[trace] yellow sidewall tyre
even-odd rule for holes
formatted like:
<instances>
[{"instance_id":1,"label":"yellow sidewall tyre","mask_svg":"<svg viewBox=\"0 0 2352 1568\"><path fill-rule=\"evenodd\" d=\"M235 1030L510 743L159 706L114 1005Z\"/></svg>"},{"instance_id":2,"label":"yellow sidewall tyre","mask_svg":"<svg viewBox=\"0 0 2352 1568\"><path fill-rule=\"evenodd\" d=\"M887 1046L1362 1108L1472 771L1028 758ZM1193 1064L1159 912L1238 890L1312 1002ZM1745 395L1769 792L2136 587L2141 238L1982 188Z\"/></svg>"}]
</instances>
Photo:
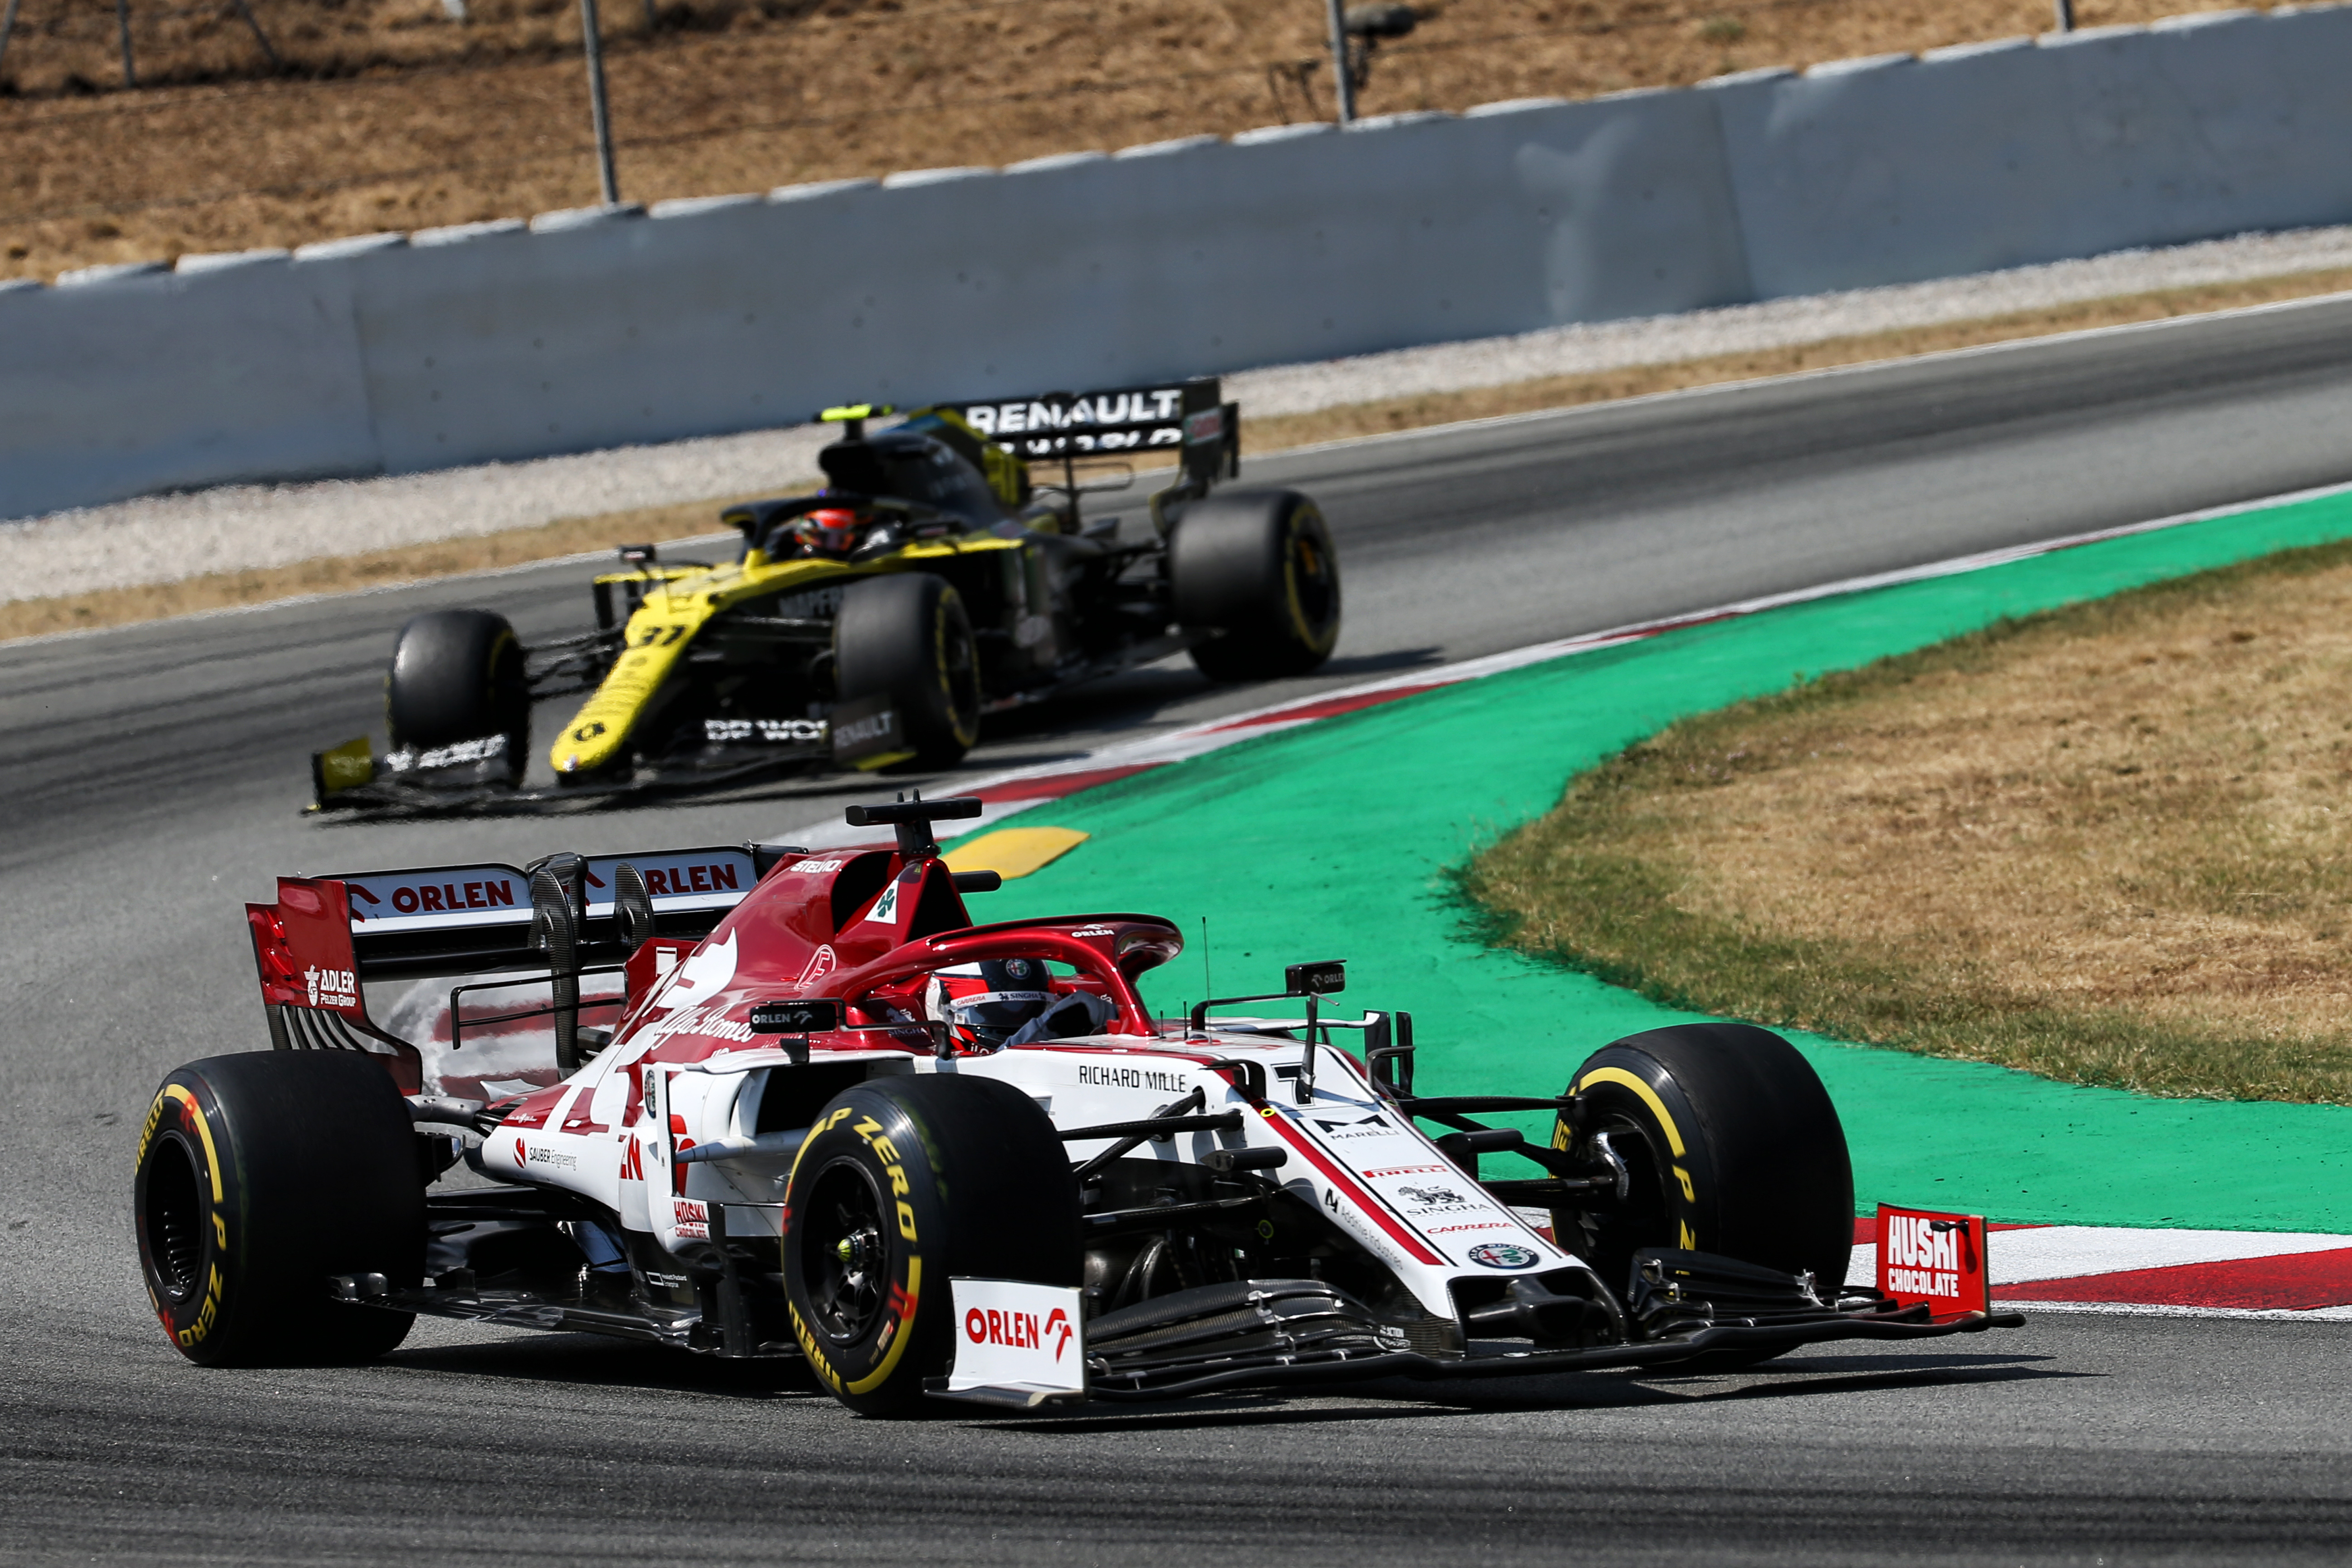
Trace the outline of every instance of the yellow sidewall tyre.
<instances>
[{"instance_id":1,"label":"yellow sidewall tyre","mask_svg":"<svg viewBox=\"0 0 2352 1568\"><path fill-rule=\"evenodd\" d=\"M134 1215L142 1271L158 1323L181 1354L205 1365L351 1363L380 1357L401 1342L414 1316L331 1301L327 1280L336 1274L379 1272L398 1288L419 1282L425 1234L418 1141L404 1103L381 1062L355 1052L267 1052L210 1058L178 1068L163 1081L142 1126L134 1172Z\"/></svg>"},{"instance_id":2,"label":"yellow sidewall tyre","mask_svg":"<svg viewBox=\"0 0 2352 1568\"><path fill-rule=\"evenodd\" d=\"M523 647L505 616L482 609L449 609L424 613L403 624L385 680L387 735L393 749L425 749L499 735L506 738L505 765L509 783L520 784L530 757L531 708Z\"/></svg>"},{"instance_id":3,"label":"yellow sidewall tyre","mask_svg":"<svg viewBox=\"0 0 2352 1568\"><path fill-rule=\"evenodd\" d=\"M838 700L877 697L889 699L898 713L902 735L913 754L897 766L927 770L954 765L977 742L983 696L977 645L961 596L945 580L927 573L904 571L857 580L846 587L834 629Z\"/></svg>"},{"instance_id":4,"label":"yellow sidewall tyre","mask_svg":"<svg viewBox=\"0 0 2352 1568\"><path fill-rule=\"evenodd\" d=\"M1295 490L1234 489L1212 495L1187 505L1171 534L1168 562L1174 616L1185 630L1213 634L1191 649L1196 668L1216 680L1270 679L1308 673L1327 661L1339 636L1341 615L1339 572L1328 525L1315 502Z\"/></svg>"},{"instance_id":5,"label":"yellow sidewall tyre","mask_svg":"<svg viewBox=\"0 0 2352 1568\"><path fill-rule=\"evenodd\" d=\"M964 1276L1076 1286L1083 1272L1076 1192L1063 1145L1038 1104L1020 1089L994 1080L933 1074L877 1079L846 1090L821 1112L800 1150L788 1183L782 1263L793 1331L819 1383L861 1415L895 1416L924 1414L923 1380L946 1373L955 1341L950 1279Z\"/></svg>"},{"instance_id":6,"label":"yellow sidewall tyre","mask_svg":"<svg viewBox=\"0 0 2352 1568\"><path fill-rule=\"evenodd\" d=\"M1613 1289L1627 1289L1633 1251L1644 1247L1678 1247L1717 1254L1794 1274L1810 1271L1826 1300L1843 1285L1853 1243L1853 1191L1848 1150L1835 1109L1810 1064L1780 1036L1745 1024L1708 1023L1668 1026L1620 1039L1596 1053L1580 1068L1568 1087L1587 1102L1586 1135L1605 1131L1631 1170L1633 1191L1627 1205L1555 1212L1555 1228L1563 1245L1588 1259ZM1554 1146L1570 1147L1576 1141L1564 1121L1555 1128Z\"/></svg>"}]
</instances>

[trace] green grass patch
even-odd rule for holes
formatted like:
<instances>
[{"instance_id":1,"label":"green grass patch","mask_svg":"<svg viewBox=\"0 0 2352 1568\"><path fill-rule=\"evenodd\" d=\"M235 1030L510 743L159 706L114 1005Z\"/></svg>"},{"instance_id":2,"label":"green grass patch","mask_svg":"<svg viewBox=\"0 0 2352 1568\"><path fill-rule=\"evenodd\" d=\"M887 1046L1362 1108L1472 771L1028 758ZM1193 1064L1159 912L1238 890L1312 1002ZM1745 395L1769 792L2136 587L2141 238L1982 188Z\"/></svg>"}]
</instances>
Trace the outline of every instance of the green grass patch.
<instances>
[{"instance_id":1,"label":"green grass patch","mask_svg":"<svg viewBox=\"0 0 2352 1568\"><path fill-rule=\"evenodd\" d=\"M1580 970L1666 1005L1901 1049L2015 1067L2065 1082L2174 1096L2352 1103L2352 544L2289 552L1990 625L1947 641L1675 722L1573 779L1557 807L1480 853L1457 876L1487 941Z\"/></svg>"}]
</instances>

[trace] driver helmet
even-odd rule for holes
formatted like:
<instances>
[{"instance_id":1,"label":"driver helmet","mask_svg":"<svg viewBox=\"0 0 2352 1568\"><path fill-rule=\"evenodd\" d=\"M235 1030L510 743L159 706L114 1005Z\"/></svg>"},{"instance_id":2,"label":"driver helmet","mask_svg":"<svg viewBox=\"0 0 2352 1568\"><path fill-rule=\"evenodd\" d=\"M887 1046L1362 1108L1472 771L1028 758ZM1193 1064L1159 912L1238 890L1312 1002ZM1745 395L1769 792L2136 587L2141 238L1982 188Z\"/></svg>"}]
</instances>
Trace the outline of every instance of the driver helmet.
<instances>
[{"instance_id":1,"label":"driver helmet","mask_svg":"<svg viewBox=\"0 0 2352 1568\"><path fill-rule=\"evenodd\" d=\"M961 965L935 973L927 988L929 1016L946 1022L959 1047L992 1051L1003 1047L1023 1026L1042 1014L1055 998L1046 963L1042 960L1017 957Z\"/></svg>"},{"instance_id":2,"label":"driver helmet","mask_svg":"<svg viewBox=\"0 0 2352 1568\"><path fill-rule=\"evenodd\" d=\"M928 1016L945 1022L959 1050L990 1052L1038 1038L1054 1038L1094 1033L1114 1011L1108 1000L1085 991L1056 991L1045 960L1014 957L958 966L934 973L926 989Z\"/></svg>"},{"instance_id":3,"label":"driver helmet","mask_svg":"<svg viewBox=\"0 0 2352 1568\"><path fill-rule=\"evenodd\" d=\"M805 513L797 531L813 550L827 553L848 554L856 545L859 522L856 511L845 508L823 508Z\"/></svg>"}]
</instances>

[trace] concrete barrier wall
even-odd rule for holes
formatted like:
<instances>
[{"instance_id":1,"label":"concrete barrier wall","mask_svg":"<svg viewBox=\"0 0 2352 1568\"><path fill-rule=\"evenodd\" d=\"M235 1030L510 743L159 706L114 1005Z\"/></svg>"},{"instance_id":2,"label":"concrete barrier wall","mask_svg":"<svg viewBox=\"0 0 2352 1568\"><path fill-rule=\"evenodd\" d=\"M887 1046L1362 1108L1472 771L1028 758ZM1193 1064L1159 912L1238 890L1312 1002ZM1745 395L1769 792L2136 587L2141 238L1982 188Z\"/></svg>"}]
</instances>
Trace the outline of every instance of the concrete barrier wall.
<instances>
[{"instance_id":1,"label":"concrete barrier wall","mask_svg":"<svg viewBox=\"0 0 2352 1568\"><path fill-rule=\"evenodd\" d=\"M1747 297L1712 108L1691 94L1657 94L1625 103L1556 105L1386 125L1343 135L1327 125L1045 161L1008 170L941 170L617 216L586 213L352 261L359 339L386 467L395 469L797 422L827 402L894 401L1158 378L1523 330L1551 321L1675 310Z\"/></svg>"},{"instance_id":2,"label":"concrete barrier wall","mask_svg":"<svg viewBox=\"0 0 2352 1568\"><path fill-rule=\"evenodd\" d=\"M281 252L190 261L180 268L109 268L63 286L0 291L0 517L251 476L306 477L374 471L382 462L368 408L347 277L331 268L296 267Z\"/></svg>"},{"instance_id":3,"label":"concrete barrier wall","mask_svg":"<svg viewBox=\"0 0 2352 1568\"><path fill-rule=\"evenodd\" d=\"M2238 233L2342 222L2352 216L2351 7L2283 14L2208 13L2142 28L2106 28L1823 66L1804 74L1733 79L1715 87L1752 281L1759 299L1895 283Z\"/></svg>"},{"instance_id":4,"label":"concrete barrier wall","mask_svg":"<svg viewBox=\"0 0 2352 1568\"><path fill-rule=\"evenodd\" d=\"M940 170L614 212L572 213L149 268L101 268L48 288L0 288L0 517L215 482L420 469L792 424L835 400L952 397L1201 374L1969 271L2207 236L2352 219L2351 9L2333 7L1981 46L1569 103L1545 100L1333 127L1306 125L986 169Z\"/></svg>"}]
</instances>

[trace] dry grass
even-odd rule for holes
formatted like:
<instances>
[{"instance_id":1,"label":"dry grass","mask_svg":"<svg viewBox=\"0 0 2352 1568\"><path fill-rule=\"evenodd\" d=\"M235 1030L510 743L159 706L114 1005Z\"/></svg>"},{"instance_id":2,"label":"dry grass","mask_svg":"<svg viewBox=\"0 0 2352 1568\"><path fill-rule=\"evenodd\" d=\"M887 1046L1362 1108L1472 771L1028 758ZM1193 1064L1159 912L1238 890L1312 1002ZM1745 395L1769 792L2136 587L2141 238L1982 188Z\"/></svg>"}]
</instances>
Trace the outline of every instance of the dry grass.
<instances>
[{"instance_id":1,"label":"dry grass","mask_svg":"<svg viewBox=\"0 0 2352 1568\"><path fill-rule=\"evenodd\" d=\"M1782 349L1339 407L1309 414L1250 419L1244 425L1248 451L1265 453L1343 438L1893 358L2061 331L2165 318L2352 289L2352 269L2116 298L1979 321L1843 339ZM723 501L698 501L562 521L538 528L135 588L0 603L0 639L121 625L207 610L485 570L599 550L626 541L678 537L709 531Z\"/></svg>"},{"instance_id":2,"label":"dry grass","mask_svg":"<svg viewBox=\"0 0 2352 1568\"><path fill-rule=\"evenodd\" d=\"M0 73L0 276L47 277L68 268L520 215L595 201L575 8L568 0L474 0L467 24L447 22L437 0L251 0L286 63L273 71L228 5L131 5L144 88L121 91L110 11L87 0L25 0ZM1320 58L1321 5L1189 0L666 0L650 32L643 4L608 0L604 11L624 195L646 201L940 164L989 163L1330 115L1328 73L1286 77L1283 68ZM1728 70L1926 47L2045 29L2052 12L2044 0L1451 0L1412 37L1382 49L1361 109L1371 113L1689 82ZM2227 0L2079 0L2084 26L2225 6Z\"/></svg>"},{"instance_id":3,"label":"dry grass","mask_svg":"<svg viewBox=\"0 0 2352 1568\"><path fill-rule=\"evenodd\" d=\"M2167 1094L2352 1103L2352 543L2302 551L2033 617L1675 725L1572 783L1560 806L1475 861L1465 887L1500 921L1503 939L1691 1007L1919 1051L1988 1060L2072 1081Z\"/></svg>"}]
</instances>

